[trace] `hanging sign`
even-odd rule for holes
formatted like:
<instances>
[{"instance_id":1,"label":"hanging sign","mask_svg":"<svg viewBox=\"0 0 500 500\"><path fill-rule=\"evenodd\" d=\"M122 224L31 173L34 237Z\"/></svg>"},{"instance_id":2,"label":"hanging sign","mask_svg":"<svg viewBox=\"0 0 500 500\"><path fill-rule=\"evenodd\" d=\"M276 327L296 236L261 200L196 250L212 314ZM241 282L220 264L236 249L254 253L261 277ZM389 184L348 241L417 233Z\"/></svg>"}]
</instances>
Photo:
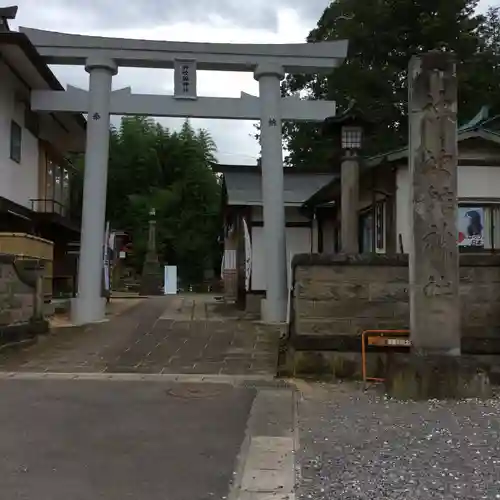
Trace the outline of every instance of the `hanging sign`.
<instances>
[{"instance_id":1,"label":"hanging sign","mask_svg":"<svg viewBox=\"0 0 500 500\"><path fill-rule=\"evenodd\" d=\"M182 60L176 59L174 62L174 97L181 99L197 99L197 91L196 87L197 83L196 74L196 60Z\"/></svg>"}]
</instances>

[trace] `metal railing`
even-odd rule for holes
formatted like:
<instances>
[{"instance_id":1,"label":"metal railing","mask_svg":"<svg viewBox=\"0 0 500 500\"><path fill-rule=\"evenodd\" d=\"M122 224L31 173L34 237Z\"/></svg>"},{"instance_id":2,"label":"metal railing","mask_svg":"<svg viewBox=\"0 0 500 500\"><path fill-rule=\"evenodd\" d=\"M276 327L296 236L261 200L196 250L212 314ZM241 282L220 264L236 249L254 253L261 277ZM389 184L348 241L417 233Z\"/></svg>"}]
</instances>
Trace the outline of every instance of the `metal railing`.
<instances>
[{"instance_id":1,"label":"metal railing","mask_svg":"<svg viewBox=\"0 0 500 500\"><path fill-rule=\"evenodd\" d=\"M41 198L37 199L31 199L31 209L36 212L45 213L53 213L58 214L64 217L69 217L70 213L70 210L68 206L55 199L48 199Z\"/></svg>"}]
</instances>

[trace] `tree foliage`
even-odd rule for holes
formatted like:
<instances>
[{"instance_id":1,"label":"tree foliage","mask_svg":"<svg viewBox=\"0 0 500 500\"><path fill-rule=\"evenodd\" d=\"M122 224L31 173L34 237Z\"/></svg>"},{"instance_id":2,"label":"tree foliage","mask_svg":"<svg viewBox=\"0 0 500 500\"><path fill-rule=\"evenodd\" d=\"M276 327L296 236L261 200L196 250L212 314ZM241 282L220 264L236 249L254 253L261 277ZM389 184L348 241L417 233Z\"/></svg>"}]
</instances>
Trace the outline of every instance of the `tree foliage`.
<instances>
[{"instance_id":1,"label":"tree foliage","mask_svg":"<svg viewBox=\"0 0 500 500\"><path fill-rule=\"evenodd\" d=\"M282 85L282 95L289 95L297 92L309 99L329 99L337 102L340 113L354 97L364 112L375 124L372 136L366 144L366 153L377 153L404 145L407 140L407 69L410 58L416 54L431 50L453 51L456 55L459 86L459 121L469 120L483 104L500 105L500 47L499 8L490 9L486 16L476 15L477 0L337 0L329 5L307 38L307 42L344 39L349 40L349 52L346 62L326 76L288 74ZM285 141L290 154L286 161L293 166L331 163L338 148L337 141L325 136L318 124L288 124L284 126Z\"/></svg>"},{"instance_id":2,"label":"tree foliage","mask_svg":"<svg viewBox=\"0 0 500 500\"><path fill-rule=\"evenodd\" d=\"M107 217L113 228L126 231L132 236L133 250L130 261L137 271L141 270L147 247L149 214L152 208L156 210L157 246L160 261L178 266L181 279L193 283L202 281L204 269L217 267L220 258L218 240L220 225L220 183L211 166L215 163L216 145L207 130L195 131L187 120L179 131L171 131L148 117L127 117L122 119L120 126L110 130L110 150L107 197ZM73 192L73 202L78 203L82 190L77 188ZM76 161L77 172L82 170Z\"/></svg>"}]
</instances>

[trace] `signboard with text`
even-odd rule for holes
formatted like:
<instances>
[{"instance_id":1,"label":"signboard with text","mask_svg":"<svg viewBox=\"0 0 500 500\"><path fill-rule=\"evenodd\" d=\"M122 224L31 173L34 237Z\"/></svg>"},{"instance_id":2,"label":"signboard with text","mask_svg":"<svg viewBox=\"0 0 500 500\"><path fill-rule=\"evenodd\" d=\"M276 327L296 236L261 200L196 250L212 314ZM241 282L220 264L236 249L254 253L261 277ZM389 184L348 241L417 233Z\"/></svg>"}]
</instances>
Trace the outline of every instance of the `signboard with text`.
<instances>
[{"instance_id":1,"label":"signboard with text","mask_svg":"<svg viewBox=\"0 0 500 500\"><path fill-rule=\"evenodd\" d=\"M196 99L197 95L196 60L175 60L174 65L174 97L182 99Z\"/></svg>"}]
</instances>

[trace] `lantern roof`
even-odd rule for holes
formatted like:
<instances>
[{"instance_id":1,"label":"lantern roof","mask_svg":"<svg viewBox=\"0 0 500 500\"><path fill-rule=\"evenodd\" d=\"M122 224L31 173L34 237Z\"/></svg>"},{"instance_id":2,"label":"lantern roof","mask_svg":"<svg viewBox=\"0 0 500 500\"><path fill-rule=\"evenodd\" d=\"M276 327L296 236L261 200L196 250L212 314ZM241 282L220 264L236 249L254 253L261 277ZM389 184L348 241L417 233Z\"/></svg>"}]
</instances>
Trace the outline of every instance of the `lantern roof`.
<instances>
[{"instance_id":1,"label":"lantern roof","mask_svg":"<svg viewBox=\"0 0 500 500\"><path fill-rule=\"evenodd\" d=\"M355 99L351 99L348 106L341 114L327 118L324 122L324 128L325 132L333 132L339 130L343 126L359 126L366 130L371 128L373 122L366 117L366 115L362 112Z\"/></svg>"}]
</instances>

